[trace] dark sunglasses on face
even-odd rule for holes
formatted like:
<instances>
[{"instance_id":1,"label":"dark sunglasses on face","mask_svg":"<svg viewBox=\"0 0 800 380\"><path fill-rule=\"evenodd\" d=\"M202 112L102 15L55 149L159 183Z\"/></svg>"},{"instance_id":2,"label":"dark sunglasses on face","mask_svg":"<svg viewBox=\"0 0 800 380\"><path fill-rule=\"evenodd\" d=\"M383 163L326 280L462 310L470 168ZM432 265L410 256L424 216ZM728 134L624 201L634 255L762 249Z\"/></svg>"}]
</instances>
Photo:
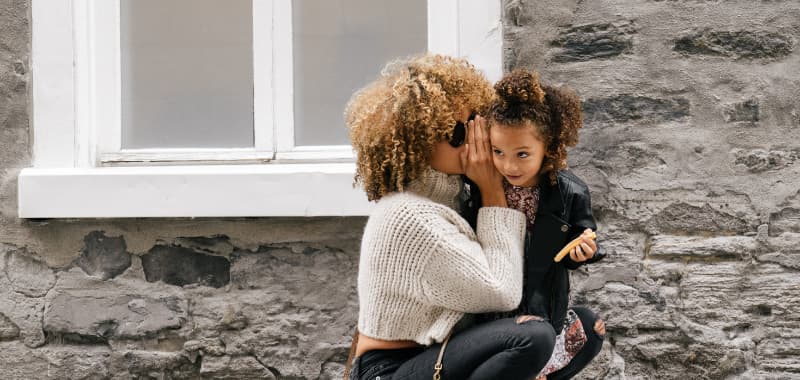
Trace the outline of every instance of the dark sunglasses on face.
<instances>
[{"instance_id":1,"label":"dark sunglasses on face","mask_svg":"<svg viewBox=\"0 0 800 380\"><path fill-rule=\"evenodd\" d=\"M467 132L465 123L458 121L455 125L451 139L448 142L452 147L457 148L465 143L466 135ZM469 116L468 121L473 121L476 115L474 113Z\"/></svg>"}]
</instances>

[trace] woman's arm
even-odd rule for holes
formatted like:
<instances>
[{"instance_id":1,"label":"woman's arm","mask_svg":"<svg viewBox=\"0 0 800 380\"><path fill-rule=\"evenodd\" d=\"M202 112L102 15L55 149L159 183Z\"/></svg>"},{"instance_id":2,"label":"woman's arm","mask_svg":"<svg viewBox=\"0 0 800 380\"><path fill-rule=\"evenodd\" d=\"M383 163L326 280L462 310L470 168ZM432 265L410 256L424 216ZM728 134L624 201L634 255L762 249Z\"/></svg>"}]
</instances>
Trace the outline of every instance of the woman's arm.
<instances>
[{"instance_id":1,"label":"woman's arm","mask_svg":"<svg viewBox=\"0 0 800 380\"><path fill-rule=\"evenodd\" d=\"M512 209L500 207L484 207L479 210L476 233L477 241L471 239L452 223L449 227L443 225L427 224L427 229L437 240L433 251L424 266L421 278L421 289L424 299L430 303L461 312L474 313L511 310L517 307L521 299L522 289L523 250L525 229L525 216L520 212Z\"/></svg>"}]
</instances>

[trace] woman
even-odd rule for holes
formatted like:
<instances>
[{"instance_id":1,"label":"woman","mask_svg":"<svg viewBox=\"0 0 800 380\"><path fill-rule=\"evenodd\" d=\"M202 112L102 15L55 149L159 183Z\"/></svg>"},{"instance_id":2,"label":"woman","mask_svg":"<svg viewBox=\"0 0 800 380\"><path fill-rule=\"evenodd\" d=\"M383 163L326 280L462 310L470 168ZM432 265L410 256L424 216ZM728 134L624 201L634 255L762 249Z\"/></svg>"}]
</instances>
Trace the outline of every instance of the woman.
<instances>
[{"instance_id":1,"label":"woman","mask_svg":"<svg viewBox=\"0 0 800 380\"><path fill-rule=\"evenodd\" d=\"M430 379L438 371L444 379L531 379L545 365L553 349L555 331L549 323L535 320L518 323L513 319L501 319L452 334L456 324L468 313L511 310L520 303L522 288L522 264L525 215L507 207L500 174L493 167L484 119L479 116L468 122L471 113L483 110L492 98L491 86L475 68L463 60L435 55L425 55L390 64L378 79L354 95L347 107L346 118L354 148L358 154L356 180L363 186L369 199L377 202L364 230L358 276L359 316L351 379ZM458 213L457 207L462 187L461 174L465 174L481 189L483 206L478 212L475 231Z\"/></svg>"}]
</instances>

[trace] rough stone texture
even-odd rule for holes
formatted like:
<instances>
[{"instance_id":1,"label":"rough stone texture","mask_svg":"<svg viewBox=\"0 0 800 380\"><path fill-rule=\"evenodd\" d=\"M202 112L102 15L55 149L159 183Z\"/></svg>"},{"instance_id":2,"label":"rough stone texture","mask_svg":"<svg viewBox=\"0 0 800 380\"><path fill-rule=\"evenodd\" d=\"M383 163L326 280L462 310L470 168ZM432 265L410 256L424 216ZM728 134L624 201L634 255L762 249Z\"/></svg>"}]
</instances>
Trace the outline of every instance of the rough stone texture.
<instances>
[{"instance_id":1,"label":"rough stone texture","mask_svg":"<svg viewBox=\"0 0 800 380\"><path fill-rule=\"evenodd\" d=\"M189 284L200 284L217 288L224 286L230 281L230 263L226 258L202 253L187 248L172 246L154 246L147 254L141 257L143 268L148 282L162 281L167 284L181 286Z\"/></svg>"},{"instance_id":2,"label":"rough stone texture","mask_svg":"<svg viewBox=\"0 0 800 380\"><path fill-rule=\"evenodd\" d=\"M777 236L784 232L800 232L800 209L788 207L789 208L784 208L770 215L769 232L771 236Z\"/></svg>"},{"instance_id":3,"label":"rough stone texture","mask_svg":"<svg viewBox=\"0 0 800 380\"><path fill-rule=\"evenodd\" d=\"M204 377L218 379L276 379L275 375L262 365L256 358L250 357L215 357L211 356L204 359L199 373Z\"/></svg>"},{"instance_id":4,"label":"rough stone texture","mask_svg":"<svg viewBox=\"0 0 800 380\"><path fill-rule=\"evenodd\" d=\"M95 231L84 237L85 246L81 255L75 263L89 275L96 276L102 279L110 279L124 272L131 264L131 256L126 250L126 245L123 237L106 237L102 231Z\"/></svg>"},{"instance_id":5,"label":"rough stone texture","mask_svg":"<svg viewBox=\"0 0 800 380\"><path fill-rule=\"evenodd\" d=\"M570 151L569 165L590 185L602 240L610 255L606 262L574 272L572 301L588 305L606 318L609 336L599 357L579 379L800 379L800 180L800 76L800 54L798 49L800 6L796 1L702 0L637 1L629 0L506 0L504 6L504 67L535 67L547 81L572 87L583 97L586 122L579 146ZM339 379L356 319L355 277L363 218L141 219L124 220L17 220L17 180L18 170L31 165L30 96L30 0L0 0L0 368L4 379L167 379L232 378Z\"/></svg>"},{"instance_id":6,"label":"rough stone texture","mask_svg":"<svg viewBox=\"0 0 800 380\"><path fill-rule=\"evenodd\" d=\"M52 272L27 255L26 250L0 244L0 253L4 258L0 263L0 316L0 328L4 331L2 340L21 340L27 347L37 347L46 343L41 323L45 301L43 297L36 295L46 291L54 285L49 279L41 280L35 276L48 273L52 277ZM17 262L21 264L18 273L16 266ZM27 273L33 276L20 276ZM19 283L11 280L21 279ZM9 268L8 264L15 265ZM13 276L8 276L9 272Z\"/></svg>"},{"instance_id":7,"label":"rough stone texture","mask_svg":"<svg viewBox=\"0 0 800 380\"><path fill-rule=\"evenodd\" d=\"M590 186L602 241L609 251L609 261L577 271L572 277L573 303L588 305L607 319L608 338L599 357L578 379L800 379L799 335L792 326L800 326L800 191L800 131L797 127L800 59L796 46L800 32L800 3L785 1L713 1L691 0L659 1L508 1L504 1L505 68L525 67L537 69L543 79L575 89L582 96L586 122L579 145L570 151L569 164ZM601 53L580 55L595 48Z\"/></svg>"},{"instance_id":8,"label":"rough stone texture","mask_svg":"<svg viewBox=\"0 0 800 380\"><path fill-rule=\"evenodd\" d=\"M763 149L755 149L750 151L738 150L735 151L736 160L733 162L738 165L742 165L746 167L749 172L757 173L772 170L779 170L790 166L800 158L800 149L795 148L795 150L788 151L775 149L767 151Z\"/></svg>"},{"instance_id":9,"label":"rough stone texture","mask_svg":"<svg viewBox=\"0 0 800 380\"><path fill-rule=\"evenodd\" d=\"M0 314L0 341L5 340L13 340L19 336L19 329L9 318L4 315Z\"/></svg>"},{"instance_id":10,"label":"rough stone texture","mask_svg":"<svg viewBox=\"0 0 800 380\"><path fill-rule=\"evenodd\" d=\"M282 244L261 247L256 251L234 251L231 272L232 293L237 295L238 303L225 296L196 297L191 306L195 326L206 333L206 337L216 339L191 344L193 348L219 354L222 346L226 355L241 356L253 356L279 378L315 378L320 375L320 369L344 362L349 349L348 336L352 331L331 329L331 326L347 325L354 322L352 313L357 309L357 300L354 293L355 278L341 274L355 273L357 258L350 250L356 247L334 247L324 244ZM296 357L304 357L301 362Z\"/></svg>"},{"instance_id":11,"label":"rough stone texture","mask_svg":"<svg viewBox=\"0 0 800 380\"><path fill-rule=\"evenodd\" d=\"M585 61L587 60L608 58L631 52L633 44L631 36L636 30L630 19L618 22L571 26L563 29L556 40L551 42L552 46L560 47L564 50L554 54L553 61L558 62Z\"/></svg>"},{"instance_id":12,"label":"rough stone texture","mask_svg":"<svg viewBox=\"0 0 800 380\"><path fill-rule=\"evenodd\" d=\"M779 58L791 54L793 47L793 42L790 36L776 32L754 31L749 30L733 31L704 30L704 31L681 37L675 43L674 49L682 53L691 54L717 55L738 58Z\"/></svg>"},{"instance_id":13,"label":"rough stone texture","mask_svg":"<svg viewBox=\"0 0 800 380\"><path fill-rule=\"evenodd\" d=\"M55 283L55 276L52 270L43 263L31 257L23 250L7 252L4 258L4 273L14 291L29 297L42 297L52 288Z\"/></svg>"},{"instance_id":14,"label":"rough stone texture","mask_svg":"<svg viewBox=\"0 0 800 380\"><path fill-rule=\"evenodd\" d=\"M639 120L648 124L667 121L679 120L690 115L690 105L688 100L684 98L666 99L660 99L643 96L636 96L628 94L622 94L610 98L590 99L585 100L583 104L583 110L585 114L585 120L586 124L597 123L625 123Z\"/></svg>"},{"instance_id":15,"label":"rough stone texture","mask_svg":"<svg viewBox=\"0 0 800 380\"><path fill-rule=\"evenodd\" d=\"M759 121L759 104L757 99L751 99L743 102L730 105L728 109L725 110L726 121L733 122L749 122L754 123Z\"/></svg>"},{"instance_id":16,"label":"rough stone texture","mask_svg":"<svg viewBox=\"0 0 800 380\"><path fill-rule=\"evenodd\" d=\"M187 319L187 302L178 290L150 285L146 287L135 281L120 280L109 283L82 277L79 271L74 269L60 274L58 287L48 295L43 324L46 333L71 341L96 343L105 342L109 339L140 338L151 337L166 330L179 329Z\"/></svg>"}]
</instances>

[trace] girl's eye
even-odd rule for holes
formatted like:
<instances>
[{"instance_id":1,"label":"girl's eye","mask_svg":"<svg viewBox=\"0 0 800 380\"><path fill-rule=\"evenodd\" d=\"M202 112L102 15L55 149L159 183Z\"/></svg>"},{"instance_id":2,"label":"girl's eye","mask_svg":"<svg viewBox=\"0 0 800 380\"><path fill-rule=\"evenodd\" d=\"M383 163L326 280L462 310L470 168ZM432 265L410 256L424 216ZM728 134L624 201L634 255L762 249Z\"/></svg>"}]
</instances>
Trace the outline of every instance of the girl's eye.
<instances>
[{"instance_id":1,"label":"girl's eye","mask_svg":"<svg viewBox=\"0 0 800 380\"><path fill-rule=\"evenodd\" d=\"M502 151L501 151L497 149L493 149L493 153L497 155L502 155Z\"/></svg>"},{"instance_id":2,"label":"girl's eye","mask_svg":"<svg viewBox=\"0 0 800 380\"><path fill-rule=\"evenodd\" d=\"M526 152L520 152L516 155L520 158L526 158L530 155Z\"/></svg>"}]
</instances>

